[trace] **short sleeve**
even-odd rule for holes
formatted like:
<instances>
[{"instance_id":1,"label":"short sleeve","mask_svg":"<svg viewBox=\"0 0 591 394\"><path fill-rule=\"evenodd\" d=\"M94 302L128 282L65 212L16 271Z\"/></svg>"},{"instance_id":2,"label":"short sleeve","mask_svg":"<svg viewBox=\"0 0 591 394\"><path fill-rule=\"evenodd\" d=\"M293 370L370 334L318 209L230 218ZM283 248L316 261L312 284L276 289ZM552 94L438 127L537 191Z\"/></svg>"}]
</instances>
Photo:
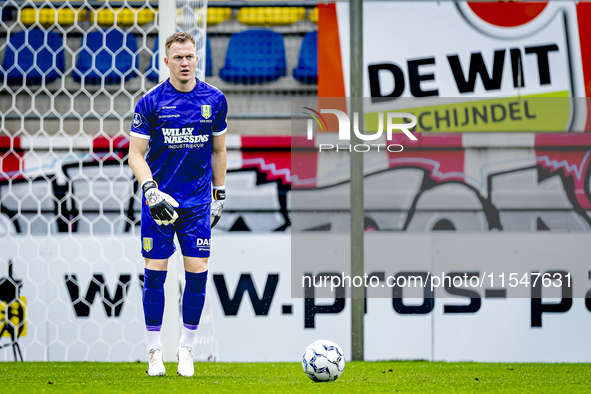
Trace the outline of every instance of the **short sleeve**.
<instances>
[{"instance_id":1,"label":"short sleeve","mask_svg":"<svg viewBox=\"0 0 591 394\"><path fill-rule=\"evenodd\" d=\"M220 108L217 115L215 123L212 130L212 136L218 136L223 135L227 130L227 117L228 107L226 98L222 95L221 97Z\"/></svg>"},{"instance_id":2,"label":"short sleeve","mask_svg":"<svg viewBox=\"0 0 591 394\"><path fill-rule=\"evenodd\" d=\"M152 123L151 111L149 109L147 104L148 100L143 96L138 102L136 106L135 111L133 115L132 123L130 135L136 137L144 139L150 139L151 135Z\"/></svg>"}]
</instances>

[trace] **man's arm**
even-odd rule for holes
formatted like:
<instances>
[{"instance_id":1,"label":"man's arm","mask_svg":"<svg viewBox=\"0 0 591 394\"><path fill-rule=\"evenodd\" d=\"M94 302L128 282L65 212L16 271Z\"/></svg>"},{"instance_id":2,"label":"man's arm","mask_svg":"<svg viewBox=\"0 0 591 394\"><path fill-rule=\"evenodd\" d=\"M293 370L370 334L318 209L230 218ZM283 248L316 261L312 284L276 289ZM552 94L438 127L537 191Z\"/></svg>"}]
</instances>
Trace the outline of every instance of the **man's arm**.
<instances>
[{"instance_id":1,"label":"man's arm","mask_svg":"<svg viewBox=\"0 0 591 394\"><path fill-rule=\"evenodd\" d=\"M149 140L132 136L130 137L129 160L129 164L136 178L141 185L145 180L152 179L152 173L146 161L144 156L148 146Z\"/></svg>"},{"instance_id":2,"label":"man's arm","mask_svg":"<svg viewBox=\"0 0 591 394\"><path fill-rule=\"evenodd\" d=\"M227 168L225 139L226 133L220 134L222 135L212 137L212 174L213 196L213 201L210 208L211 226L213 228L221 218L224 203L226 197L225 188L226 166Z\"/></svg>"},{"instance_id":3,"label":"man's arm","mask_svg":"<svg viewBox=\"0 0 591 394\"><path fill-rule=\"evenodd\" d=\"M226 133L218 136L212 136L212 183L214 187L219 186L224 186L225 184L227 162L226 155Z\"/></svg>"},{"instance_id":4,"label":"man's arm","mask_svg":"<svg viewBox=\"0 0 591 394\"><path fill-rule=\"evenodd\" d=\"M178 213L172 208L179 206L178 202L169 195L158 190L157 185L152 179L153 175L145 159L145 153L148 146L149 140L131 136L130 139L129 160L129 164L136 178L142 187L145 196L150 208L150 214L158 225L162 224L167 225L172 224L178 217Z\"/></svg>"}]
</instances>

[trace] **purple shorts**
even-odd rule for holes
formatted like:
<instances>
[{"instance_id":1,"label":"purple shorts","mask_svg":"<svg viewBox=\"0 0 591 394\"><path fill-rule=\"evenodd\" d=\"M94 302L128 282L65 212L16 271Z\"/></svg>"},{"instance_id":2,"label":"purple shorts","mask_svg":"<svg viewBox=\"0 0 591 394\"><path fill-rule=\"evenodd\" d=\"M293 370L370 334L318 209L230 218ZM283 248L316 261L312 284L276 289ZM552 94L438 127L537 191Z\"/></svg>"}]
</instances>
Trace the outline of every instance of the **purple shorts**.
<instances>
[{"instance_id":1,"label":"purple shorts","mask_svg":"<svg viewBox=\"0 0 591 394\"><path fill-rule=\"evenodd\" d=\"M166 259L172 256L176 249L174 243L174 235L176 232L183 256L190 257L199 257L201 258L210 256L211 233L210 218L210 204L204 204L189 208L176 208L175 210L178 214L177 220L171 225L158 225L151 216L149 212L149 207L144 203L142 207L141 222L142 254L145 258L156 259Z\"/></svg>"}]
</instances>

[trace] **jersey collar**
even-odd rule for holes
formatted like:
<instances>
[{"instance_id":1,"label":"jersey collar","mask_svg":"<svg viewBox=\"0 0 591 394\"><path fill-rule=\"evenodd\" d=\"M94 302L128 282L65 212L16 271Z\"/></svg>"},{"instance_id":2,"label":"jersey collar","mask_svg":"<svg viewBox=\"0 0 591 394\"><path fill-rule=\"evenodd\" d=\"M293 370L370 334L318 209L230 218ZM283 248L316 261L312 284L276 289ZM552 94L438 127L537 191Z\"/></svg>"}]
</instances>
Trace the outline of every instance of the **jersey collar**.
<instances>
[{"instance_id":1,"label":"jersey collar","mask_svg":"<svg viewBox=\"0 0 591 394\"><path fill-rule=\"evenodd\" d=\"M200 89L201 85L201 81L196 77L195 76L196 82L196 84L192 90L187 92L183 91L180 91L175 88L170 81L170 77L166 80L168 85L177 92L183 94L189 94L194 92Z\"/></svg>"}]
</instances>

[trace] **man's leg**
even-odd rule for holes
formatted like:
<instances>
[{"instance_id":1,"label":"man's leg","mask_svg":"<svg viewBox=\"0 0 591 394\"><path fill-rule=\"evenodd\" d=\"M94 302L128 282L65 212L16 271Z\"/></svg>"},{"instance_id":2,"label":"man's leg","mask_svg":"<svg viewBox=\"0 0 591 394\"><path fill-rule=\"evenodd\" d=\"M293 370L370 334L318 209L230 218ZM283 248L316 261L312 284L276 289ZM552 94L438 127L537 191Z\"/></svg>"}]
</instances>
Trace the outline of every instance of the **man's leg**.
<instances>
[{"instance_id":1,"label":"man's leg","mask_svg":"<svg viewBox=\"0 0 591 394\"><path fill-rule=\"evenodd\" d=\"M207 258L189 257L184 256L184 261L186 282L182 302L182 307L183 323L178 358L179 356L179 364L177 372L183 376L192 376L194 373L192 349L194 345L196 335L196 331L200 320L205 300L205 293L207 278Z\"/></svg>"},{"instance_id":2,"label":"man's leg","mask_svg":"<svg viewBox=\"0 0 591 394\"><path fill-rule=\"evenodd\" d=\"M146 326L148 333L148 350L156 348L161 350L161 343L160 332L161 328L165 302L164 287L167 271L166 272L168 259L161 259L159 260L146 258L146 265L144 278L143 297L143 304Z\"/></svg>"},{"instance_id":3,"label":"man's leg","mask_svg":"<svg viewBox=\"0 0 591 394\"><path fill-rule=\"evenodd\" d=\"M144 277L143 297L142 297L146 327L148 334L148 359L149 363L148 372L149 376L161 376L165 374L165 369L162 361L161 344L161 329L165 303L164 284L166 277L168 259L152 259L146 258L146 265Z\"/></svg>"},{"instance_id":4,"label":"man's leg","mask_svg":"<svg viewBox=\"0 0 591 394\"><path fill-rule=\"evenodd\" d=\"M181 339L178 354L179 362L177 371L180 376L193 376L194 372L193 359L193 348L197 329L201 316L205 299L205 293L207 278L208 259L210 255L211 236L210 213L210 204L203 204L186 210L189 211L177 220L177 233L184 260L186 283L183 295L182 306L183 323Z\"/></svg>"},{"instance_id":5,"label":"man's leg","mask_svg":"<svg viewBox=\"0 0 591 394\"><path fill-rule=\"evenodd\" d=\"M165 368L162 360L160 328L161 330L164 308L164 284L166 277L168 260L175 250L174 241L175 230L173 226L158 225L152 217L144 199L142 205L141 222L142 254L145 259L145 268L143 294L142 298L144 310L145 322L148 335L148 375L153 376L165 375Z\"/></svg>"},{"instance_id":6,"label":"man's leg","mask_svg":"<svg viewBox=\"0 0 591 394\"><path fill-rule=\"evenodd\" d=\"M183 318L183 325L180 346L184 347L188 346L193 348L196 330L200 320L205 300L205 294L207 278L207 268L208 258L184 257L186 283L183 296L182 310Z\"/></svg>"}]
</instances>

